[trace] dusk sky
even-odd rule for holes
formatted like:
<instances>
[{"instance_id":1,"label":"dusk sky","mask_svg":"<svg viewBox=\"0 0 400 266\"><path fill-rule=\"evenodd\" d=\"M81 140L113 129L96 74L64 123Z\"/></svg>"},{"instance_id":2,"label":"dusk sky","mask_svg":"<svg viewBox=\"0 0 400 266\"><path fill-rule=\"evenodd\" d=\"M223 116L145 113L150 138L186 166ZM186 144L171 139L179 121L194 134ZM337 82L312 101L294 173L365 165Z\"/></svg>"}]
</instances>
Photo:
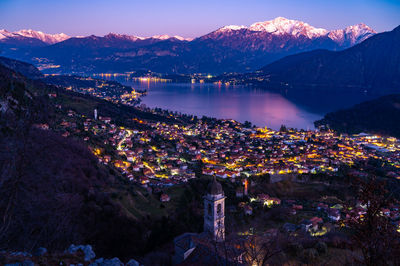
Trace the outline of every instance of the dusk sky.
<instances>
[{"instance_id":1,"label":"dusk sky","mask_svg":"<svg viewBox=\"0 0 400 266\"><path fill-rule=\"evenodd\" d=\"M400 0L243 0L239 1L215 0L192 1L186 0L148 0L144 1L128 0L0 0L0 29L6 29L12 31L23 29L32 29L52 33L64 32L69 35L103 35L110 32L130 34L140 36L147 36L159 34L178 35L185 37L196 37L207 33L225 25L249 25L255 22L268 20L281 16L291 19L303 20L313 26L329 29L337 29L363 22L379 32L391 30L400 24Z\"/></svg>"}]
</instances>

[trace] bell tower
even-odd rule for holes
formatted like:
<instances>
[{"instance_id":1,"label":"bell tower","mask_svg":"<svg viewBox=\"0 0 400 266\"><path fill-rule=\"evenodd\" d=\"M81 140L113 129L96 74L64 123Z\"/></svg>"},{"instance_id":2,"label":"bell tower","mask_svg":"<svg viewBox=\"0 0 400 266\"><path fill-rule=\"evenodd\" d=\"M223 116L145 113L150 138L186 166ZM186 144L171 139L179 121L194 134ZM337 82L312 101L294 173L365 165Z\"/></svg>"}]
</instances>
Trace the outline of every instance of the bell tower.
<instances>
[{"instance_id":1,"label":"bell tower","mask_svg":"<svg viewBox=\"0 0 400 266\"><path fill-rule=\"evenodd\" d=\"M215 241L220 242L224 241L225 237L225 228L224 224L225 218L225 198L223 190L221 185L214 176L213 181L209 184L207 190L207 194L204 198L204 231L210 234Z\"/></svg>"}]
</instances>

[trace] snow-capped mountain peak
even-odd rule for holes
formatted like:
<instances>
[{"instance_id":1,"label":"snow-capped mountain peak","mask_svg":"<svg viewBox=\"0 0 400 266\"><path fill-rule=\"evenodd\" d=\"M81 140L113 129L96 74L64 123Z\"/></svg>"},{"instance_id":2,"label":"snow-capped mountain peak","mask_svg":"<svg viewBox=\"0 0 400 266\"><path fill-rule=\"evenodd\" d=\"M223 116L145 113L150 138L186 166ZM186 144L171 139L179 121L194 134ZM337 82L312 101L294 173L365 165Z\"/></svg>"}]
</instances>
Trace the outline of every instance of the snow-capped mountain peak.
<instances>
[{"instance_id":1,"label":"snow-capped mountain peak","mask_svg":"<svg viewBox=\"0 0 400 266\"><path fill-rule=\"evenodd\" d=\"M347 33L352 33L358 35L362 35L372 33L376 34L377 32L375 31L371 28L363 23L361 23L351 26L345 28L344 31Z\"/></svg>"},{"instance_id":2,"label":"snow-capped mountain peak","mask_svg":"<svg viewBox=\"0 0 400 266\"><path fill-rule=\"evenodd\" d=\"M1 39L10 38L14 38L19 36L14 33L8 31L4 29L1 29L0 32L0 41Z\"/></svg>"},{"instance_id":3,"label":"snow-capped mountain peak","mask_svg":"<svg viewBox=\"0 0 400 266\"><path fill-rule=\"evenodd\" d=\"M287 19L283 17L278 17L272 20L261 22L257 22L251 25L248 29L254 31L265 31L276 35L289 34L294 36L298 36L303 35L309 38L319 37L320 36L325 35L329 32L326 30L321 28L317 28L313 27L306 23L301 21Z\"/></svg>"},{"instance_id":4,"label":"snow-capped mountain peak","mask_svg":"<svg viewBox=\"0 0 400 266\"><path fill-rule=\"evenodd\" d=\"M7 38L6 33L7 35L7 31L5 29L1 29L0 32L0 39L2 39Z\"/></svg>"},{"instance_id":5,"label":"snow-capped mountain peak","mask_svg":"<svg viewBox=\"0 0 400 266\"><path fill-rule=\"evenodd\" d=\"M262 32L266 32L271 34L278 35L288 34L297 37L302 35L311 38L319 37L327 34L329 32L325 29L313 27L306 23L301 21L296 20L292 20L282 17L278 17L272 20L254 23L248 27L241 25L242 26L233 25L225 26L217 30L217 32L230 32L239 30L246 29L250 31Z\"/></svg>"},{"instance_id":6,"label":"snow-capped mountain peak","mask_svg":"<svg viewBox=\"0 0 400 266\"><path fill-rule=\"evenodd\" d=\"M328 37L340 44L348 43L348 45L353 45L357 43L361 42L377 33L373 29L363 23L360 23L355 25L346 27L345 29L333 30L328 33Z\"/></svg>"},{"instance_id":7,"label":"snow-capped mountain peak","mask_svg":"<svg viewBox=\"0 0 400 266\"><path fill-rule=\"evenodd\" d=\"M174 38L181 41L190 41L193 39L191 38L186 38L178 35L172 36L166 35L166 34L164 35L156 35L149 37L149 38L161 40L166 40Z\"/></svg>"},{"instance_id":8,"label":"snow-capped mountain peak","mask_svg":"<svg viewBox=\"0 0 400 266\"><path fill-rule=\"evenodd\" d=\"M280 36L289 35L295 38L303 37L310 39L325 38L329 38L341 47L349 47L361 42L376 33L374 30L362 23L347 27L344 29L334 30L330 31L322 28L317 28L312 26L307 23L301 21L288 19L283 17L274 18L276 19L254 23L248 27L244 26L230 25L222 27L215 31L200 38L201 39L216 39L220 40L224 39L228 39L235 36L241 35L240 30L245 30L243 36L248 39L255 39L251 42L257 42L259 36L270 35ZM264 40L259 40L259 42L264 42ZM252 46L257 47L256 43Z\"/></svg>"},{"instance_id":9,"label":"snow-capped mountain peak","mask_svg":"<svg viewBox=\"0 0 400 266\"><path fill-rule=\"evenodd\" d=\"M192 38L187 38L177 35L176 35L172 37L181 41L191 41L194 39Z\"/></svg>"},{"instance_id":10,"label":"snow-capped mountain peak","mask_svg":"<svg viewBox=\"0 0 400 266\"><path fill-rule=\"evenodd\" d=\"M21 36L29 38L33 38L38 39L48 44L52 44L63 41L70 38L71 37L63 33L57 34L47 34L40 31L30 30L32 29L24 30L26 29L15 32L13 33Z\"/></svg>"},{"instance_id":11,"label":"snow-capped mountain peak","mask_svg":"<svg viewBox=\"0 0 400 266\"><path fill-rule=\"evenodd\" d=\"M127 40L132 41L143 40L147 38L132 35L120 34L114 33L110 33L106 35L103 37L108 38L114 38Z\"/></svg>"},{"instance_id":12,"label":"snow-capped mountain peak","mask_svg":"<svg viewBox=\"0 0 400 266\"><path fill-rule=\"evenodd\" d=\"M242 25L238 26L240 25L227 25L229 26L225 26L219 29L218 31L225 31L234 30L234 31L243 29L247 29L247 26Z\"/></svg>"},{"instance_id":13,"label":"snow-capped mountain peak","mask_svg":"<svg viewBox=\"0 0 400 266\"><path fill-rule=\"evenodd\" d=\"M166 40L172 38L168 35L155 35L151 37L150 38L162 40Z\"/></svg>"},{"instance_id":14,"label":"snow-capped mountain peak","mask_svg":"<svg viewBox=\"0 0 400 266\"><path fill-rule=\"evenodd\" d=\"M151 39L162 40L166 40L174 38L178 40L182 41L186 40L187 41L193 40L189 38L185 38L177 35L170 37L172 36L166 35L156 35L149 37L141 37L132 35L120 34L114 33L110 33L106 35L103 37L108 38L114 38L128 40L133 41Z\"/></svg>"}]
</instances>

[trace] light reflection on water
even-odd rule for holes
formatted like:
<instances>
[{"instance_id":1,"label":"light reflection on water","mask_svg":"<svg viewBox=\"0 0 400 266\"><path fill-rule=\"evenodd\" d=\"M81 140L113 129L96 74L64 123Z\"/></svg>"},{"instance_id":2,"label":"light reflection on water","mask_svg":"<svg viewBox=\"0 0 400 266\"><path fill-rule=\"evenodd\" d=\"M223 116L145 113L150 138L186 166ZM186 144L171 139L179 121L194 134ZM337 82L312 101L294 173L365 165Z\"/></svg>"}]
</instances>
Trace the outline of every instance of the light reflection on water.
<instances>
[{"instance_id":1,"label":"light reflection on water","mask_svg":"<svg viewBox=\"0 0 400 266\"><path fill-rule=\"evenodd\" d=\"M346 107L349 107L354 104L373 97L360 94L328 94L324 92L316 93L293 92L284 94L239 86L229 86L214 84L167 83L163 82L137 81L120 78L115 78L115 80L139 90L147 89L148 94L142 98L142 103L152 108L158 107L163 109L201 116L207 116L226 119L233 119L242 122L247 120L258 126L262 127L266 126L273 129L279 129L282 124L290 127L308 129L314 129L313 122L323 117L325 113Z\"/></svg>"}]
</instances>

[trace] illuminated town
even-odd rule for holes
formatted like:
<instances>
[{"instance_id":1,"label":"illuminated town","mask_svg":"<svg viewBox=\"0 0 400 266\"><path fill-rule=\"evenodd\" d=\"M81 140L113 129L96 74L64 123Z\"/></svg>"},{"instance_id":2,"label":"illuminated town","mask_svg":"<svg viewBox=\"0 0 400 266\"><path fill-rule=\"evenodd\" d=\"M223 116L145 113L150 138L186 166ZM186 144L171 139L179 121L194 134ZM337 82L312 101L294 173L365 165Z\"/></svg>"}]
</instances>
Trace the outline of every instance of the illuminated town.
<instances>
[{"instance_id":1,"label":"illuminated town","mask_svg":"<svg viewBox=\"0 0 400 266\"><path fill-rule=\"evenodd\" d=\"M178 183L186 180L194 175L189 166L196 162L202 162L203 166L201 173L234 180L242 175L246 176L268 174L275 176L290 174L315 174L321 172L336 172L341 165L353 165L372 158L382 160L394 169L391 174L395 178L400 178L400 145L396 138L390 137L381 137L364 133L352 136L344 135L338 135L331 131L300 131L288 130L283 132L264 128L245 128L242 124L232 120L217 120L210 123L200 120L189 125L171 124L159 122L144 121L133 118L136 122L149 128L148 130L119 127L112 123L110 118L100 116L98 120L91 118L86 118L83 124L84 130L96 136L102 136L108 144L115 148L115 154L96 153L100 161L111 162L133 181L140 181L133 178L135 172L144 172L146 183L150 182L157 185Z\"/></svg>"},{"instance_id":2,"label":"illuminated town","mask_svg":"<svg viewBox=\"0 0 400 266\"><path fill-rule=\"evenodd\" d=\"M181 115L158 109L150 109L142 105L137 109L181 122L162 122L132 118L131 122L137 126L128 128L116 125L111 118L101 116L101 110L95 110L94 117L87 117L67 109L68 119L63 119L56 129L62 133L64 137L79 137L89 144L92 151L101 163L115 168L130 182L148 189L163 190L186 183L190 180L204 176L212 176L240 185L235 193L237 197L249 196L249 201L240 202L238 207L246 215L253 215L254 203L269 208L280 204L290 207L292 215L301 214L305 205L313 210L312 215L298 224L286 223L286 230L290 231L303 226L311 236L321 236L330 231L333 225L340 226L344 218L343 205L323 202L299 202L295 199L281 199L268 195L268 191L255 192L249 185L249 180L258 176L272 183L288 180L303 182L321 174L335 178L340 178L339 172L344 168L353 169L348 172L355 177L366 175L359 167L371 160L380 161L388 178L400 179L400 143L396 138L379 136L365 133L354 135L338 134L330 130L296 130L283 128L279 131L263 128L252 127L232 120L221 120ZM399 213L397 207L387 211L387 215L397 220ZM160 200L164 202L171 199L165 192ZM355 206L359 216L364 213L363 208ZM92 94L107 100L110 99L97 94ZM247 230L238 234L250 234ZM358 166L358 171L351 167Z\"/></svg>"}]
</instances>

